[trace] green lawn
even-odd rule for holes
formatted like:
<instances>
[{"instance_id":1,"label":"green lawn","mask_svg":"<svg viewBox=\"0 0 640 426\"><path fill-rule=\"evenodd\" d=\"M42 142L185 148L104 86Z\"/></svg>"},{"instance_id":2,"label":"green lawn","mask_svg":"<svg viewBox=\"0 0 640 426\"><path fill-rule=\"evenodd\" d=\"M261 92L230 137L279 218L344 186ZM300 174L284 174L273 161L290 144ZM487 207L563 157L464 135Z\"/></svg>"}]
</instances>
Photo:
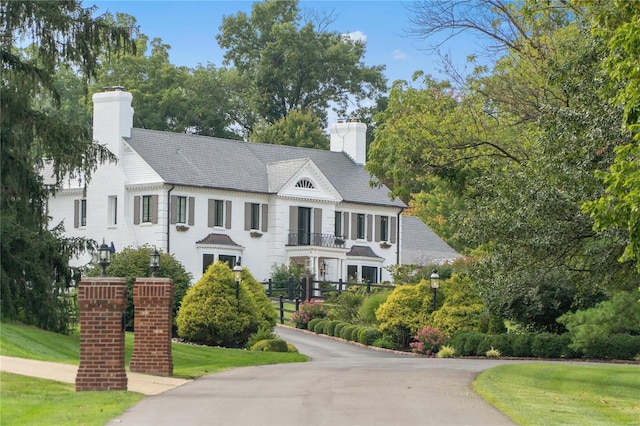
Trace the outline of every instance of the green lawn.
<instances>
[{"instance_id":1,"label":"green lawn","mask_svg":"<svg viewBox=\"0 0 640 426\"><path fill-rule=\"evenodd\" d=\"M520 425L640 425L640 367L632 365L611 366L607 365L580 365L536 363L534 364L513 364L496 367L481 373L473 384L473 388L485 399Z\"/></svg>"},{"instance_id":2,"label":"green lawn","mask_svg":"<svg viewBox=\"0 0 640 426\"><path fill-rule=\"evenodd\" d=\"M123 391L95 392L75 392L75 385L3 373L0 376L0 387L2 391L0 402L0 421L2 425L16 424L101 425L120 414L144 397L139 393ZM254 352L245 350L218 348L172 343L172 355L174 366L174 377L194 378L236 367L306 361L309 357L295 353ZM0 326L0 355L72 364L79 364L79 332L66 336L19 324L2 322ZM128 365L133 349L133 333L125 333L125 365Z\"/></svg>"},{"instance_id":3,"label":"green lawn","mask_svg":"<svg viewBox=\"0 0 640 426\"><path fill-rule=\"evenodd\" d=\"M88 392L75 392L75 385L48 380L40 379L0 372L0 383L2 390L2 397L0 401L0 417L2 425L103 425L120 414L143 398L142 394L124 391Z\"/></svg>"}]
</instances>

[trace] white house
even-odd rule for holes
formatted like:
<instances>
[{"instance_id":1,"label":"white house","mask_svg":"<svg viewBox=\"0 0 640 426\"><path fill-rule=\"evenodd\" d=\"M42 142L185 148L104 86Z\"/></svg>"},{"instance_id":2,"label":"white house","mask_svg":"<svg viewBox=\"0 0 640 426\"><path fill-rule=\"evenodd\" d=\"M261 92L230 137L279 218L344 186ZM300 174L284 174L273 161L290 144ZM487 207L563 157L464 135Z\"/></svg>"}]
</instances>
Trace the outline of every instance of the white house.
<instances>
[{"instance_id":1,"label":"white house","mask_svg":"<svg viewBox=\"0 0 640 426\"><path fill-rule=\"evenodd\" d=\"M267 279L274 264L305 263L319 278L330 280L353 278L378 282L391 279L386 267L394 264L450 260L460 256L420 221L403 215L406 204L388 197L389 188L369 186L370 177L364 169L366 124L354 122L333 124L330 128L330 151L247 142L133 128L132 95L117 87L94 95L93 137L118 157L118 163L101 165L85 189L84 182L70 180L47 204L53 224L64 221L67 236L81 236L114 245L116 249L147 244L174 255L197 280L210 263L221 259L233 265L238 260L259 280ZM74 261L77 266L89 263L91 254ZM425 235L423 246L417 239ZM407 252L402 246L407 240Z\"/></svg>"}]
</instances>

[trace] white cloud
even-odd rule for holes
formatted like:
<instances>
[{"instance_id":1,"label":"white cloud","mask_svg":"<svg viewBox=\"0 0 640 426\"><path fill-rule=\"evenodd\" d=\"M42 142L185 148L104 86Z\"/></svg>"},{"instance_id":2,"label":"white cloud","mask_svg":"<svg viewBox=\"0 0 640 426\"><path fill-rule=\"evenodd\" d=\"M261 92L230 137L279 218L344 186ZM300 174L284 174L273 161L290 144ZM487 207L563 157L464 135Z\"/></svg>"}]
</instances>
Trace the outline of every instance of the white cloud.
<instances>
[{"instance_id":1,"label":"white cloud","mask_svg":"<svg viewBox=\"0 0 640 426\"><path fill-rule=\"evenodd\" d=\"M407 56L403 51L399 49L395 49L392 53L393 59L399 60L403 60L407 58Z\"/></svg>"},{"instance_id":2,"label":"white cloud","mask_svg":"<svg viewBox=\"0 0 640 426\"><path fill-rule=\"evenodd\" d=\"M366 35L360 31L353 31L355 32L348 33L343 35L343 36L352 40L353 41L358 41L365 42L366 44L367 39Z\"/></svg>"}]
</instances>

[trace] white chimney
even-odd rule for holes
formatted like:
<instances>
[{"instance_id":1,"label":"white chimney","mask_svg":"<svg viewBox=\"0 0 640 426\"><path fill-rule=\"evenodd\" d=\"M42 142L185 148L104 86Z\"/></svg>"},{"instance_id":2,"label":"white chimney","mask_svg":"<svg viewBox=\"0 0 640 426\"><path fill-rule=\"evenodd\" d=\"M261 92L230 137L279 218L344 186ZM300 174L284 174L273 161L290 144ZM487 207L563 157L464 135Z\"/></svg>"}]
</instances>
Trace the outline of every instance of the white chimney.
<instances>
[{"instance_id":1,"label":"white chimney","mask_svg":"<svg viewBox=\"0 0 640 426\"><path fill-rule=\"evenodd\" d=\"M93 139L105 146L121 160L123 153L123 145L121 141L122 137L130 137L133 124L132 94L125 91L123 87L119 86L106 87L104 92L94 94L92 98L94 107L93 116Z\"/></svg>"},{"instance_id":2,"label":"white chimney","mask_svg":"<svg viewBox=\"0 0 640 426\"><path fill-rule=\"evenodd\" d=\"M367 126L363 123L354 121L348 122L339 121L329 126L330 138L330 150L333 152L344 152L357 164L364 165L366 161L366 134Z\"/></svg>"}]
</instances>

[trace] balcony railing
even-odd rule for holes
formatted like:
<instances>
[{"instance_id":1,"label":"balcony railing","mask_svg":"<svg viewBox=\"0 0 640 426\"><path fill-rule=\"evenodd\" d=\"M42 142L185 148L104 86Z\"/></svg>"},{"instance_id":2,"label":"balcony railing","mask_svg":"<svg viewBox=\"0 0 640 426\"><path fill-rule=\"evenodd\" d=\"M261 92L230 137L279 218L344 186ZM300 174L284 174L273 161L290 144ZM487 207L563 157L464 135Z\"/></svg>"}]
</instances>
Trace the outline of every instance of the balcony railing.
<instances>
[{"instance_id":1,"label":"balcony railing","mask_svg":"<svg viewBox=\"0 0 640 426\"><path fill-rule=\"evenodd\" d=\"M288 237L288 246L310 246L331 247L344 248L345 243L344 239L331 234L311 233L290 233Z\"/></svg>"}]
</instances>

